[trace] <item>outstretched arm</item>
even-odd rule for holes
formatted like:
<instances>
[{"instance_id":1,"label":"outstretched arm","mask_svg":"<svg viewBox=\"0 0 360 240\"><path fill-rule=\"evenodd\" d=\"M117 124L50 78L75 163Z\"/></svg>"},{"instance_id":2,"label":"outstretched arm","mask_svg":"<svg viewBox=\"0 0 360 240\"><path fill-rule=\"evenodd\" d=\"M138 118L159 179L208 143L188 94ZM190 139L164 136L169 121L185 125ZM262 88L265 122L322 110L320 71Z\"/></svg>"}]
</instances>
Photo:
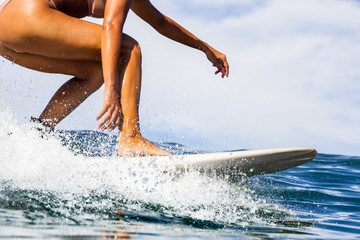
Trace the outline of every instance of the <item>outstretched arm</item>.
<instances>
[{"instance_id":1,"label":"outstretched arm","mask_svg":"<svg viewBox=\"0 0 360 240\"><path fill-rule=\"evenodd\" d=\"M220 72L222 73L222 77L228 76L229 72L229 66L225 55L219 52L204 42L199 39L191 33L171 19L164 15L159 11L151 4L150 0L135 0L133 5L131 9L141 18L148 23L161 34L173 40L183 44L200 50L204 52L209 60L217 68L216 75Z\"/></svg>"}]
</instances>

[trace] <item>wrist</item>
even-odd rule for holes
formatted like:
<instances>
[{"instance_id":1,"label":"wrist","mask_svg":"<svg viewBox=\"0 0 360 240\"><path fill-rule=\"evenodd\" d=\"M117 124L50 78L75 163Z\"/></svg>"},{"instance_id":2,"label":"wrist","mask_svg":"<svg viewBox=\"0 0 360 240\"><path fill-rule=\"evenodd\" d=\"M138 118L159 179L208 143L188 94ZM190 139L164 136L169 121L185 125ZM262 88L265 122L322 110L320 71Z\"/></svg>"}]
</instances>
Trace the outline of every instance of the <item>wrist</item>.
<instances>
[{"instance_id":1,"label":"wrist","mask_svg":"<svg viewBox=\"0 0 360 240\"><path fill-rule=\"evenodd\" d=\"M114 92L118 92L119 89L118 88L115 84L111 85L107 85L105 84L104 92L108 92L112 93Z\"/></svg>"},{"instance_id":2,"label":"wrist","mask_svg":"<svg viewBox=\"0 0 360 240\"><path fill-rule=\"evenodd\" d=\"M105 87L104 91L103 95L104 93L104 97L111 98L111 99L114 98L120 98L120 95L118 90L113 88L107 88Z\"/></svg>"},{"instance_id":3,"label":"wrist","mask_svg":"<svg viewBox=\"0 0 360 240\"><path fill-rule=\"evenodd\" d=\"M111 75L107 76L106 77L104 73L104 82L105 91L116 91L116 93L119 89L119 78L117 74L115 75Z\"/></svg>"},{"instance_id":4,"label":"wrist","mask_svg":"<svg viewBox=\"0 0 360 240\"><path fill-rule=\"evenodd\" d=\"M205 54L210 51L210 47L205 42L201 41L199 43L198 49L205 53Z\"/></svg>"}]
</instances>

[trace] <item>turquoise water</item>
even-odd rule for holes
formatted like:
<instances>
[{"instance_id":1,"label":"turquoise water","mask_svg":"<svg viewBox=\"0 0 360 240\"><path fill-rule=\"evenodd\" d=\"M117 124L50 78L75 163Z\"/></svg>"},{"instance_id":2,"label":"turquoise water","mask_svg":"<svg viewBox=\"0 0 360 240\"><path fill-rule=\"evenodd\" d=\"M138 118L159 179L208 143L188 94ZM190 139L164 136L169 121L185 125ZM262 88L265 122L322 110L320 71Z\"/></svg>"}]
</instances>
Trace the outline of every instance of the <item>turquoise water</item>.
<instances>
[{"instance_id":1,"label":"turquoise water","mask_svg":"<svg viewBox=\"0 0 360 240\"><path fill-rule=\"evenodd\" d=\"M49 139L39 138L38 133L26 125L19 126L5 120L0 127L0 144L1 148L0 165L0 238L100 239L115 238L156 239L284 239L360 239L360 157L320 154L310 163L279 173L243 179L237 182L230 182L220 179L206 177L196 172L191 172L179 177L164 174L157 170L156 160L151 164L134 168L130 161L121 161L115 156L116 148L116 138L102 133L90 131L62 131ZM176 154L197 153L189 147L174 143L163 143L158 145Z\"/></svg>"}]
</instances>

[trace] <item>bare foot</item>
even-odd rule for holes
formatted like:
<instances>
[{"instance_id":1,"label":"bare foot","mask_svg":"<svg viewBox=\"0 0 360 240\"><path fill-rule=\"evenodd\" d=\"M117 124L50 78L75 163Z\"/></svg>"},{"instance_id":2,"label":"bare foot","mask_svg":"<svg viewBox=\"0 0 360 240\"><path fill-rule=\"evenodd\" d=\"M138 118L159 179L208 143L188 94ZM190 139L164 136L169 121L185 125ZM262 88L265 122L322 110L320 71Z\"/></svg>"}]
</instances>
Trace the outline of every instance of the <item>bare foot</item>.
<instances>
[{"instance_id":1,"label":"bare foot","mask_svg":"<svg viewBox=\"0 0 360 240\"><path fill-rule=\"evenodd\" d=\"M121 156L157 156L170 155L172 154L159 148L153 144L148 140L142 137L141 134L137 134L134 136L129 137L121 136L121 134L120 133L118 140L118 155Z\"/></svg>"}]
</instances>

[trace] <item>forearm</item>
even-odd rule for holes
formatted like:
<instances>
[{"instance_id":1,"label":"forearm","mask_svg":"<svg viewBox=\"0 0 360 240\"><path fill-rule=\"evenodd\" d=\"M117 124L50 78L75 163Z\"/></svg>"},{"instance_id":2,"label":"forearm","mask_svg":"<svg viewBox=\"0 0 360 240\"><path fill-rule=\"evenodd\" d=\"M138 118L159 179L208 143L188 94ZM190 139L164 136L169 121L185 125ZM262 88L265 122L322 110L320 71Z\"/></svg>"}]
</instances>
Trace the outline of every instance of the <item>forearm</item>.
<instances>
[{"instance_id":1,"label":"forearm","mask_svg":"<svg viewBox=\"0 0 360 240\"><path fill-rule=\"evenodd\" d=\"M196 49L198 49L204 52L205 52L212 48L206 43L198 38L190 32L181 26L171 19L165 16L163 16L161 23L157 25L155 29L161 34L175 41Z\"/></svg>"},{"instance_id":2,"label":"forearm","mask_svg":"<svg viewBox=\"0 0 360 240\"><path fill-rule=\"evenodd\" d=\"M228 76L229 72L229 67L225 55L219 52L206 43L207 42L202 41L174 21L164 15L161 16L152 26L160 33L165 36L173 40L196 49L203 51L206 55L208 59L218 70L216 73L217 74L221 72L223 77Z\"/></svg>"},{"instance_id":3,"label":"forearm","mask_svg":"<svg viewBox=\"0 0 360 240\"><path fill-rule=\"evenodd\" d=\"M124 24L129 10L134 0L117 1L113 0L112 1L108 0L106 5L105 14L101 38L101 48L103 71L104 81L106 90L115 91L119 92L118 90L122 83L122 79L120 75L119 64L122 42L122 33Z\"/></svg>"},{"instance_id":4,"label":"forearm","mask_svg":"<svg viewBox=\"0 0 360 240\"><path fill-rule=\"evenodd\" d=\"M121 81L119 73L120 73L119 68L119 64L118 64L120 56L121 42L121 30L116 29L116 25L115 27L110 24L105 23L102 30L101 47L103 73L105 89L111 91L117 91L119 85Z\"/></svg>"}]
</instances>

